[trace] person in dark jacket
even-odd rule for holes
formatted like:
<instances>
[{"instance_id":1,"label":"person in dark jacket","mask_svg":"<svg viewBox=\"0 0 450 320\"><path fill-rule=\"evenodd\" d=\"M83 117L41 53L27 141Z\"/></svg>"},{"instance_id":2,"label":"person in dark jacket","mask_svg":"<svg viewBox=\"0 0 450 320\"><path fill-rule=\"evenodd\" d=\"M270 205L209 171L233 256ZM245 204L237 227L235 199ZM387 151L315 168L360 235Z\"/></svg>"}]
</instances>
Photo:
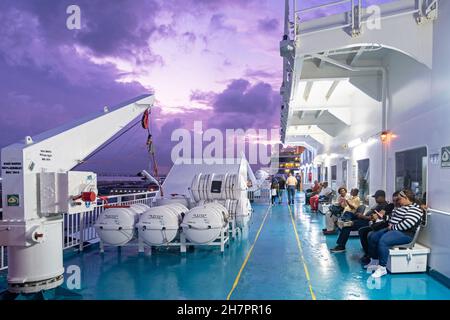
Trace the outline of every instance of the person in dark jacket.
<instances>
[{"instance_id":1,"label":"person in dark jacket","mask_svg":"<svg viewBox=\"0 0 450 320\"><path fill-rule=\"evenodd\" d=\"M282 200L284 192L286 188L286 181L283 176L278 179L279 187L279 191L278 198L279 204L282 204Z\"/></svg>"},{"instance_id":2,"label":"person in dark jacket","mask_svg":"<svg viewBox=\"0 0 450 320\"><path fill-rule=\"evenodd\" d=\"M382 190L378 190L373 196L376 202L376 205L366 213L360 212L357 211L354 215L354 218L349 226L344 226L341 228L339 236L337 240L337 246L330 251L336 253L345 251L345 246L349 238L352 231L359 231L361 228L368 227L370 222L373 220L373 214L380 211L385 210L387 205L385 192Z\"/></svg>"},{"instance_id":3,"label":"person in dark jacket","mask_svg":"<svg viewBox=\"0 0 450 320\"><path fill-rule=\"evenodd\" d=\"M383 223L387 224L388 217L391 215L394 208L398 207L398 196L399 192L395 192L392 196L392 203L388 204L385 198L385 193L383 190L379 190L371 197L375 197L377 204L367 213L372 216L372 225L361 228L358 231L361 244L364 251L364 256L360 260L362 264L366 265L370 262L370 258L368 250L368 236L371 231L375 231L384 227ZM377 196L380 198L377 200Z\"/></svg>"},{"instance_id":4,"label":"person in dark jacket","mask_svg":"<svg viewBox=\"0 0 450 320\"><path fill-rule=\"evenodd\" d=\"M272 205L274 205L278 196L280 191L279 184L278 180L275 177L272 181L271 186L271 199Z\"/></svg>"},{"instance_id":5,"label":"person in dark jacket","mask_svg":"<svg viewBox=\"0 0 450 320\"><path fill-rule=\"evenodd\" d=\"M386 266L389 256L389 251L392 246L406 244L411 242L415 234L418 225L421 223L424 213L420 205L416 203L415 195L413 191L406 189L398 193L398 202L400 207L393 210L392 214L389 218L388 223L388 227L377 231L371 232L368 237L369 243L369 254L371 258L371 262L365 266L368 270L372 269L376 269L372 276L374 278L378 278L387 274Z\"/></svg>"}]
</instances>

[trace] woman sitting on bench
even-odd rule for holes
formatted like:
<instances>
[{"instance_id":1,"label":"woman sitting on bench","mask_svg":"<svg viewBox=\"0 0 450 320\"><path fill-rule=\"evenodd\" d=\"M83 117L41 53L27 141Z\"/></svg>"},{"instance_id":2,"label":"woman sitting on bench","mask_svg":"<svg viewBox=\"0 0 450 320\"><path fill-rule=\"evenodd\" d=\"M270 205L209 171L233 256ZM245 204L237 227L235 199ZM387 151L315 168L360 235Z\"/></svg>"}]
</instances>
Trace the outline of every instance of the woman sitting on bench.
<instances>
[{"instance_id":1,"label":"woman sitting on bench","mask_svg":"<svg viewBox=\"0 0 450 320\"><path fill-rule=\"evenodd\" d=\"M331 235L336 233L336 224L341 214L343 213L344 209L347 205L346 200L348 200L352 197L347 193L347 189L345 187L341 187L337 190L339 195L335 204L332 205L327 213L325 214L326 218L326 228L322 230L325 235Z\"/></svg>"},{"instance_id":2,"label":"woman sitting on bench","mask_svg":"<svg viewBox=\"0 0 450 320\"><path fill-rule=\"evenodd\" d=\"M329 186L328 188L328 182L323 182L322 188L319 194L317 194L311 197L310 200L311 211L313 212L317 212L318 208L319 200L321 200L331 195L333 191L332 190Z\"/></svg>"},{"instance_id":3,"label":"woman sitting on bench","mask_svg":"<svg viewBox=\"0 0 450 320\"><path fill-rule=\"evenodd\" d=\"M369 233L368 239L369 247L369 255L372 261L364 267L370 270L376 269L371 277L378 278L387 274L386 266L389 255L389 250L392 246L406 244L410 243L414 237L415 232L422 219L423 213L422 208L416 203L415 194L410 190L406 189L398 193L398 202L400 207L393 210L392 215L388 221L388 227L380 230Z\"/></svg>"}]
</instances>

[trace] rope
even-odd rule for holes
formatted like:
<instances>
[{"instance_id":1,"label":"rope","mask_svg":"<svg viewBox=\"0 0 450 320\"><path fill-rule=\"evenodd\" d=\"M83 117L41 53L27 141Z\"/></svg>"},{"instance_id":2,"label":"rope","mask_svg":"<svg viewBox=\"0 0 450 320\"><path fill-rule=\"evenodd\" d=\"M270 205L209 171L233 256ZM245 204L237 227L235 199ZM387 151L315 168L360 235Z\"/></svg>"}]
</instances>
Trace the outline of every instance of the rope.
<instances>
[{"instance_id":1,"label":"rope","mask_svg":"<svg viewBox=\"0 0 450 320\"><path fill-rule=\"evenodd\" d=\"M159 177L158 167L155 154L155 150L153 140L152 129L152 123L150 115L149 118L149 124L147 127L148 138L147 139L147 144L149 156L150 156L151 166L153 170L153 175L157 180ZM163 191L160 185L160 193L162 197L163 195ZM150 111L149 114L151 114Z\"/></svg>"},{"instance_id":2,"label":"rope","mask_svg":"<svg viewBox=\"0 0 450 320\"><path fill-rule=\"evenodd\" d=\"M94 156L114 142L122 136L128 132L132 129L137 125L141 123L140 119L139 121L135 123L130 127L125 130L116 137L114 138L110 141L105 144L100 148L95 151L87 157L84 159L83 163L87 161Z\"/></svg>"}]
</instances>

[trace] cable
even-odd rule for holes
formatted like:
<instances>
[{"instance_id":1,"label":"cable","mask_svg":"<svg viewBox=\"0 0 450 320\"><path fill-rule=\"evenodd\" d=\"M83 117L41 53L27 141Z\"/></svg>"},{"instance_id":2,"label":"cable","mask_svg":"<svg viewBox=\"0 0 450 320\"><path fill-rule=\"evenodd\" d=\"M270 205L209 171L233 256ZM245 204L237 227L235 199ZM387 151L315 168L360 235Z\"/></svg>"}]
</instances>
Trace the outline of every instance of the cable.
<instances>
[{"instance_id":1,"label":"cable","mask_svg":"<svg viewBox=\"0 0 450 320\"><path fill-rule=\"evenodd\" d=\"M141 123L141 121L139 120L130 127L125 130L116 137L111 140L95 151L83 160L82 163L84 163L104 149L112 143L128 132L132 129L137 125Z\"/></svg>"}]
</instances>

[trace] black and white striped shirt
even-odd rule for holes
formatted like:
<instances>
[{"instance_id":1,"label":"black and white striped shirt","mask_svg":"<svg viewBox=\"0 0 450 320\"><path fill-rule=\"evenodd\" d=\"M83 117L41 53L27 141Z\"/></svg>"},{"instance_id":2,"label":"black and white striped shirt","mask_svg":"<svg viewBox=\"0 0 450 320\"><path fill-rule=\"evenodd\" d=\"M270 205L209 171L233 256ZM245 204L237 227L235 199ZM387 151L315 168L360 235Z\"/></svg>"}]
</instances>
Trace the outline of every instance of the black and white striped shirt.
<instances>
[{"instance_id":1,"label":"black and white striped shirt","mask_svg":"<svg viewBox=\"0 0 450 320\"><path fill-rule=\"evenodd\" d=\"M420 221L423 215L421 208L416 204L409 205L394 209L391 217L389 221L392 225L392 230L405 231L409 231L414 230Z\"/></svg>"}]
</instances>

